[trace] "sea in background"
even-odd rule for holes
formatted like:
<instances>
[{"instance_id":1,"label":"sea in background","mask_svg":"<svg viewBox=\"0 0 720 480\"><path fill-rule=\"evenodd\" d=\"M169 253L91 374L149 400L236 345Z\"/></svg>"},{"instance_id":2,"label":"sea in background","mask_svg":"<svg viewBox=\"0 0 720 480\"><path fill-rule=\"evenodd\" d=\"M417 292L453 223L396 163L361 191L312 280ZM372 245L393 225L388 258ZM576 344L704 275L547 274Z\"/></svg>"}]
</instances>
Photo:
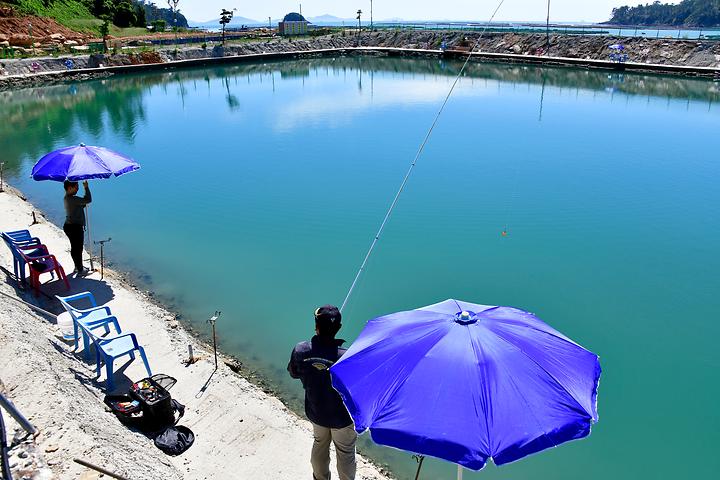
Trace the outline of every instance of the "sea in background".
<instances>
[{"instance_id":1,"label":"sea in background","mask_svg":"<svg viewBox=\"0 0 720 480\"><path fill-rule=\"evenodd\" d=\"M369 318L453 298L486 304L509 305L528 310L599 355L604 369L599 396L600 422L589 437L500 468L492 466L464 478L570 480L713 478L719 470L720 415L717 408L720 265L720 164L720 84L698 79L485 63L470 65L450 102L345 313L342 336L352 342ZM57 224L63 223L61 184L29 180L32 163L50 150L82 142L110 147L138 159L143 170L117 179L93 182L92 223L96 239L112 238L105 252L117 269L127 270L201 334L208 334L207 318L216 310L224 312L217 325L221 347L267 378L300 411L302 388L286 376L285 368L292 345L313 335L313 310L322 303L341 303L398 185L460 67L460 62L428 59L342 57L175 70L0 93L0 150L6 177ZM362 445L401 478L413 478L415 464L408 454ZM454 478L454 466L431 460L422 478Z\"/></svg>"},{"instance_id":2,"label":"sea in background","mask_svg":"<svg viewBox=\"0 0 720 480\"><path fill-rule=\"evenodd\" d=\"M371 27L377 30L435 30L533 33L544 33L549 30L553 34L576 35L607 35L617 37L636 37L693 40L720 40L720 28L698 28L658 26L629 26L583 22L553 22L549 25L545 22L515 21L445 20L408 20L398 19L390 20L384 19L374 21ZM310 23L310 28L335 27L353 28L359 24L355 18L340 18L329 15L324 16L307 18ZM242 17L234 17L227 27L228 31L268 28L275 26L283 19L272 19L268 21L259 21ZM188 20L191 28L215 32L221 32L218 20L203 22ZM363 28L369 29L371 24L368 17L363 17L361 24Z\"/></svg>"}]
</instances>

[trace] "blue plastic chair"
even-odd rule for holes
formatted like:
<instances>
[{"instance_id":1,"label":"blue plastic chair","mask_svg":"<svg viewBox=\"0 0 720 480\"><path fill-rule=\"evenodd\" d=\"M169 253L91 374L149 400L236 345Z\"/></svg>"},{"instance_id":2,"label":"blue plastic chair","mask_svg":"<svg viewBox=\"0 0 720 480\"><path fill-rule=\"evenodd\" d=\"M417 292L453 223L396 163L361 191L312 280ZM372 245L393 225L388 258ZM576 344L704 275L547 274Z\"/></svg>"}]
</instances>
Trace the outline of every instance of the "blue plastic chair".
<instances>
[{"instance_id":1,"label":"blue plastic chair","mask_svg":"<svg viewBox=\"0 0 720 480\"><path fill-rule=\"evenodd\" d=\"M114 388L113 376L114 362L117 359L126 355L130 356L131 360L135 360L135 350L139 353L149 377L153 376L143 347L138 344L137 338L134 333L128 333L113 337L98 337L89 329L84 324L80 326L90 338L95 346L96 354L96 366L97 376L100 377L101 373L101 364L104 364L106 369L106 392L112 392Z\"/></svg>"},{"instance_id":2,"label":"blue plastic chair","mask_svg":"<svg viewBox=\"0 0 720 480\"><path fill-rule=\"evenodd\" d=\"M95 330L99 328L103 328L106 335L110 333L110 324L114 326L117 334L121 334L122 332L117 319L112 313L109 307L105 306L98 306L93 294L89 292L83 292L78 294L66 297L56 296L64 308L70 315L73 321L74 337L74 349L77 351L80 333L82 335L85 358L90 359L89 347L90 339L86 332ZM80 309L73 306L71 302L76 302L82 300L88 300L92 308L84 309Z\"/></svg>"},{"instance_id":3,"label":"blue plastic chair","mask_svg":"<svg viewBox=\"0 0 720 480\"><path fill-rule=\"evenodd\" d=\"M4 232L0 234L13 255L13 261L14 275L19 282L25 285L25 267L27 263L26 258L18 252L18 247L35 246L42 247L41 241L36 237L32 237L29 230L18 230L20 231ZM25 255L34 256L31 252Z\"/></svg>"}]
</instances>

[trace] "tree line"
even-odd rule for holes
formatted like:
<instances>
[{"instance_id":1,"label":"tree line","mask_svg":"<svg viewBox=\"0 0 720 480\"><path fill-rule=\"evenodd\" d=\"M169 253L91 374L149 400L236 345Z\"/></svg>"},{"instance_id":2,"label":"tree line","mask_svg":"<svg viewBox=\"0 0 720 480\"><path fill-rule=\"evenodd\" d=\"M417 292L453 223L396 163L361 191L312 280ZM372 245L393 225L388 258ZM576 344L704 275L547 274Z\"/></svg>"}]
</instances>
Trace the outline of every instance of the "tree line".
<instances>
[{"instance_id":1,"label":"tree line","mask_svg":"<svg viewBox=\"0 0 720 480\"><path fill-rule=\"evenodd\" d=\"M158 7L155 3L142 0L83 0L88 6L93 14L100 18L110 17L115 25L119 27L127 27L131 26L144 27L151 24L158 25L175 25L174 20L177 19L177 27L188 27L187 19L179 11L175 12L169 8L164 8Z\"/></svg>"},{"instance_id":2,"label":"tree line","mask_svg":"<svg viewBox=\"0 0 720 480\"><path fill-rule=\"evenodd\" d=\"M664 4L657 0L651 4L639 5L635 7L625 6L613 9L612 19L607 23L623 25L700 27L704 28L720 26L720 0L684 0L679 4Z\"/></svg>"}]
</instances>

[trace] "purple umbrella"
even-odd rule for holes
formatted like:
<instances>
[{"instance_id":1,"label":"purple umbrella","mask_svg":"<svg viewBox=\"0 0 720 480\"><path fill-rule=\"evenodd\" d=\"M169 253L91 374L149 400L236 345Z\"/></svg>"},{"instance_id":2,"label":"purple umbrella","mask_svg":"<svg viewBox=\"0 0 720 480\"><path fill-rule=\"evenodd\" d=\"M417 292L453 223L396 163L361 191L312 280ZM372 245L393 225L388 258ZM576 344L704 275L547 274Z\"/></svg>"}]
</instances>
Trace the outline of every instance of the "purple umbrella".
<instances>
[{"instance_id":1,"label":"purple umbrella","mask_svg":"<svg viewBox=\"0 0 720 480\"><path fill-rule=\"evenodd\" d=\"M103 147L81 145L59 149L44 156L34 165L31 175L34 180L40 181L49 180L61 182L67 181L81 181L93 179L107 179L113 175L117 177L140 169L140 165L130 158ZM93 268L92 244L88 208L88 248L90 255L91 268Z\"/></svg>"},{"instance_id":2,"label":"purple umbrella","mask_svg":"<svg viewBox=\"0 0 720 480\"><path fill-rule=\"evenodd\" d=\"M79 181L102 178L107 179L113 175L117 177L140 169L139 165L130 158L103 147L88 146L81 144L77 146L67 147L51 152L40 159L32 169L32 178L39 181L48 180L63 182L67 180L72 181Z\"/></svg>"},{"instance_id":3,"label":"purple umbrella","mask_svg":"<svg viewBox=\"0 0 720 480\"><path fill-rule=\"evenodd\" d=\"M597 421L596 398L601 370L598 357L547 325L531 313L508 307L494 307L449 300L435 305L380 317L370 321L345 355L331 370L333 385L343 398L359 433L369 430L376 443L447 460L473 470L481 470L489 459L499 466L554 446L589 435L593 423Z\"/></svg>"}]
</instances>

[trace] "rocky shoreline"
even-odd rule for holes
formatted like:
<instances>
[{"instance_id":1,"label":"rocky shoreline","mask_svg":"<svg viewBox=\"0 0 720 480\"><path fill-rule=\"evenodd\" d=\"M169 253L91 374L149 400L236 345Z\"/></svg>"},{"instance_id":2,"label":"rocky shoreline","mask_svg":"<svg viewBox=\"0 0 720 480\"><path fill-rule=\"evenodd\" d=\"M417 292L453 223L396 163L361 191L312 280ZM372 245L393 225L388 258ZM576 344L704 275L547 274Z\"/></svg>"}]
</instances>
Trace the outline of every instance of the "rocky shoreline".
<instances>
[{"instance_id":1,"label":"rocky shoreline","mask_svg":"<svg viewBox=\"0 0 720 480\"><path fill-rule=\"evenodd\" d=\"M263 39L225 46L173 48L154 50L139 47L122 53L15 59L7 59L0 62L0 89L9 89L86 78L78 75L94 75L117 71L125 67L152 65L165 68L200 61L232 61L236 58L257 55L299 54L326 51L330 55L344 49L396 49L398 54L423 54L440 55L443 46L447 54L464 55L478 42L478 58L482 60L484 54L496 61L519 61L542 63L580 65L584 62L595 62L598 67L612 68L613 64L608 62L609 46L618 43L623 43L629 56L627 64L638 70L647 65L649 70L707 76L720 75L720 42L702 40L677 40L599 36L556 35L551 36L548 50L544 34L487 33L478 41L479 33L432 31L376 31L359 35L337 34L303 40Z\"/></svg>"}]
</instances>

